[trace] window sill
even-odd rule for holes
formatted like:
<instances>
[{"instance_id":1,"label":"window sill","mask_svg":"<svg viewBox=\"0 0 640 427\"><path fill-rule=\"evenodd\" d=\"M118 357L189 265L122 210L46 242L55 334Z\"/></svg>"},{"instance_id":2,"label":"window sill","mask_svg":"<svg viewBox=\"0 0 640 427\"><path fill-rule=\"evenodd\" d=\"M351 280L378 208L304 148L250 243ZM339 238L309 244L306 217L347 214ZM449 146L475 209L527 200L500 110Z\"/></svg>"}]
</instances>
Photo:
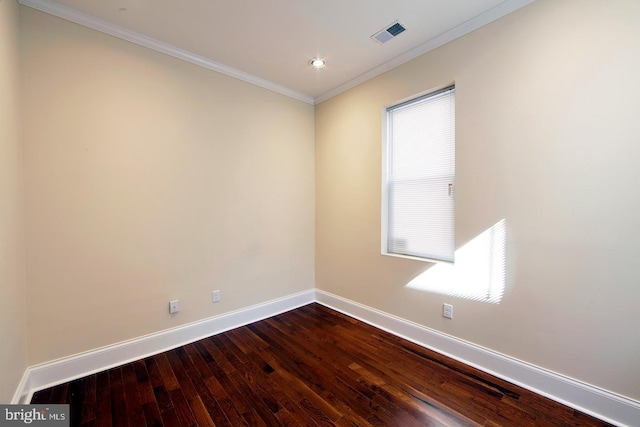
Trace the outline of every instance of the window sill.
<instances>
[{"instance_id":1,"label":"window sill","mask_svg":"<svg viewBox=\"0 0 640 427\"><path fill-rule=\"evenodd\" d=\"M393 257L413 260L418 261L431 263L436 264L441 264L454 265L455 260L451 261L435 259L400 254L392 253L382 251L381 255Z\"/></svg>"}]
</instances>

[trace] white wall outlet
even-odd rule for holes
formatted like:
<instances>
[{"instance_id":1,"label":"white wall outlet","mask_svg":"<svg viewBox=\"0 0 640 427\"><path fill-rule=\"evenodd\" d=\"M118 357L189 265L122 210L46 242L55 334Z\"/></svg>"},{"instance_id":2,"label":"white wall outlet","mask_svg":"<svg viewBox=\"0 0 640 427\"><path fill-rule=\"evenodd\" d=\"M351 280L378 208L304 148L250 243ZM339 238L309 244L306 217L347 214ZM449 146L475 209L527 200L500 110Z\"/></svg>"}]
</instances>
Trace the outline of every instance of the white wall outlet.
<instances>
[{"instance_id":1,"label":"white wall outlet","mask_svg":"<svg viewBox=\"0 0 640 427\"><path fill-rule=\"evenodd\" d=\"M443 303L443 317L451 319L453 319L453 306L445 303L444 305Z\"/></svg>"},{"instance_id":2,"label":"white wall outlet","mask_svg":"<svg viewBox=\"0 0 640 427\"><path fill-rule=\"evenodd\" d=\"M216 291L212 291L212 302L215 303L220 302L220 291L218 290L214 290Z\"/></svg>"},{"instance_id":3,"label":"white wall outlet","mask_svg":"<svg viewBox=\"0 0 640 427\"><path fill-rule=\"evenodd\" d=\"M169 302L169 312L172 314L177 313L179 310L179 300L173 300Z\"/></svg>"}]
</instances>

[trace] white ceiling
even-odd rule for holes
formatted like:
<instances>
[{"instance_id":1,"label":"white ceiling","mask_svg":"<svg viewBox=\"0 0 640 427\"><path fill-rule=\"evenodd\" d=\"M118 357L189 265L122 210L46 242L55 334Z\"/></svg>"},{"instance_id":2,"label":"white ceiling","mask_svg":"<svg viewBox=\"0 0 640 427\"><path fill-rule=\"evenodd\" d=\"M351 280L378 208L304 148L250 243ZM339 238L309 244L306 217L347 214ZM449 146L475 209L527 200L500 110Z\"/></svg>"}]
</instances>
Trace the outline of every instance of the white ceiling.
<instances>
[{"instance_id":1,"label":"white ceiling","mask_svg":"<svg viewBox=\"0 0 640 427\"><path fill-rule=\"evenodd\" d=\"M530 3L535 0L202 0L20 0L20 3L167 53L311 103L323 100ZM398 20L408 29L385 44L376 43L369 37ZM307 61L316 55L325 58L328 66L319 70L310 68Z\"/></svg>"}]
</instances>

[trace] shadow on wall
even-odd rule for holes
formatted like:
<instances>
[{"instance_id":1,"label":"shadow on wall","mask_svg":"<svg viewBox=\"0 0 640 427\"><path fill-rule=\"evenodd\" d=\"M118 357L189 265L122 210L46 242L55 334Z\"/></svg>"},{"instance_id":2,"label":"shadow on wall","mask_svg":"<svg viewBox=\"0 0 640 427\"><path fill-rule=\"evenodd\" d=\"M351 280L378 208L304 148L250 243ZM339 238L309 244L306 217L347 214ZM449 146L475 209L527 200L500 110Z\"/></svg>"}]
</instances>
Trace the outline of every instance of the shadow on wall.
<instances>
[{"instance_id":1,"label":"shadow on wall","mask_svg":"<svg viewBox=\"0 0 640 427\"><path fill-rule=\"evenodd\" d=\"M503 219L455 251L455 264L440 263L433 266L409 282L406 287L412 289L436 293L478 301L496 304L501 302L511 272L507 268L507 258L506 219Z\"/></svg>"}]
</instances>

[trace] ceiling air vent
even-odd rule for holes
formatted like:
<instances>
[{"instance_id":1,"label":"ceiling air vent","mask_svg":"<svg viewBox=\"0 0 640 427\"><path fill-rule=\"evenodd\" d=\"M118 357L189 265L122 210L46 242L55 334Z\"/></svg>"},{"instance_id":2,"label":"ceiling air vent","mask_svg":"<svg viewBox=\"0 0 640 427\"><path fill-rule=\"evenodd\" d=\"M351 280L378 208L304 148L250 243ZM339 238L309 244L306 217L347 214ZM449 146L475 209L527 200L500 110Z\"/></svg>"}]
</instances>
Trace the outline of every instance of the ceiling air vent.
<instances>
[{"instance_id":1,"label":"ceiling air vent","mask_svg":"<svg viewBox=\"0 0 640 427\"><path fill-rule=\"evenodd\" d=\"M382 44L390 40L406 30L406 28L400 23L396 21L384 29L371 36L371 38L378 42Z\"/></svg>"}]
</instances>

